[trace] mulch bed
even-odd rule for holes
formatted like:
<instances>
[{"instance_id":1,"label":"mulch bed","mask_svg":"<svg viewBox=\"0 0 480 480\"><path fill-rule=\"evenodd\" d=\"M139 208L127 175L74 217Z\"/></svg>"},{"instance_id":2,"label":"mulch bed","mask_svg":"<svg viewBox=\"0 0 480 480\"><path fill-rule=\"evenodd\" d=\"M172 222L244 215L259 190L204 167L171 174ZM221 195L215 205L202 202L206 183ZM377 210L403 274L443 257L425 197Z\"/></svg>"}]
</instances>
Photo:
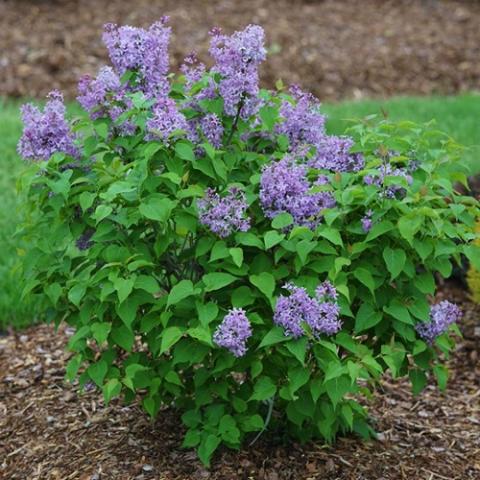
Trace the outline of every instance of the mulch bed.
<instances>
[{"instance_id":1,"label":"mulch bed","mask_svg":"<svg viewBox=\"0 0 480 480\"><path fill-rule=\"evenodd\" d=\"M452 93L480 88L479 46L480 42L480 1L454 0L241 0L136 0L132 2L121 0L0 0L0 95L41 97L53 88L60 88L71 97L75 96L78 77L84 73L95 73L98 67L106 62L106 53L101 41L102 25L107 22L145 26L166 14L170 15L174 33L172 51L175 68L187 53L196 48L205 59L208 42L208 30L217 24L229 32L253 22L265 26L271 57L262 70L264 79L270 86L280 77L286 84L299 83L323 100L411 93Z\"/></svg>"},{"instance_id":2,"label":"mulch bed","mask_svg":"<svg viewBox=\"0 0 480 480\"><path fill-rule=\"evenodd\" d=\"M267 432L258 443L239 452L223 450L216 456L211 471L203 468L192 451L180 449L182 430L178 416L172 409L161 412L156 422L152 423L137 405L124 406L116 402L105 408L100 392L94 390L78 395L75 386L66 385L63 381L66 358L65 345L72 332L63 326L57 334L48 326L38 326L0 338L0 479L43 479L67 480L144 479L170 480L177 479L251 479L278 480L282 479L415 480L463 480L480 478L480 308L469 303L461 291L454 289L453 296L466 312L461 326L464 336L450 362L451 376L447 390L441 394L432 383L419 397L412 397L407 381L385 380L378 396L369 406L372 420L379 435L379 440L366 442L353 437L341 439L331 448L320 444L292 445L273 444Z\"/></svg>"}]
</instances>

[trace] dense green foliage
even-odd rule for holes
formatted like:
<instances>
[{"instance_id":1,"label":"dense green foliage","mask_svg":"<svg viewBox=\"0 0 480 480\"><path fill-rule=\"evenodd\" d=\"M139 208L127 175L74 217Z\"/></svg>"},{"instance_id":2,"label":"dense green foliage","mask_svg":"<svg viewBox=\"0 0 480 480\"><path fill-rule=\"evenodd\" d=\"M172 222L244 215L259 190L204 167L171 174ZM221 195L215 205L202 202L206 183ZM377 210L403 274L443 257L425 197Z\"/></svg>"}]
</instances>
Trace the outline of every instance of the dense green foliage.
<instances>
[{"instance_id":1,"label":"dense green foliage","mask_svg":"<svg viewBox=\"0 0 480 480\"><path fill-rule=\"evenodd\" d=\"M81 384L91 381L103 390L105 401L122 394L128 402L138 394L146 411L154 417L163 404L181 408L187 431L184 446L197 448L200 458L207 463L220 442L234 449L268 426L305 440L318 437L331 442L338 433L354 431L366 437L372 433L359 398L369 395L385 370L396 376L409 375L416 394L425 386L430 371L443 388L448 375L440 360L454 347L451 339L443 334L430 346L417 336L415 324L429 321L428 297L435 292L435 275L448 277L462 253L475 258L473 225L479 208L473 199L455 193L452 181L465 182L465 175L448 167L460 151L445 135L408 122L360 122L349 131L355 140L354 151L363 154L367 166L359 172L336 173L312 171L309 176L327 175L330 183L314 188L334 194L337 206L326 211L323 222L315 229L293 226L290 214L282 214L269 221L258 202L261 167L285 155L289 142L275 131L280 120L278 107L287 94L261 91L268 104L261 111L258 126L223 114L220 100L203 100L202 109L220 116L228 141L221 150L203 142L203 156L180 131L166 143L145 139L145 124L152 104L137 93L131 96L132 106L124 116L136 124L136 133L127 137L116 135L113 123L107 119L77 121L74 128L81 140L82 158L78 163L58 152L49 161L32 164L19 183L30 202L20 234L28 248L22 262L27 280L24 296L47 294L51 307L48 313L58 324L62 319L77 329L68 346L75 354L67 366L67 377L72 380L79 371ZM306 288L310 293L325 279L331 280L339 293L343 328L335 336L313 336L306 328L305 337L291 338L272 322L275 305L286 280ZM204 196L207 186L223 191L234 184L245 191L251 223L251 230L220 239L199 223L196 199ZM245 356L238 358L212 343L212 333L231 307L244 307L254 330ZM385 176L382 185L365 185L365 176L377 174L382 166L404 167L412 160L418 161L411 185L403 176ZM361 229L361 219L372 209L374 225L368 233ZM80 251L77 240L91 230L91 246ZM173 92L178 102L186 99L182 83L176 83ZM388 199L384 192L391 186L401 187L402 194Z\"/></svg>"},{"instance_id":2,"label":"dense green foliage","mask_svg":"<svg viewBox=\"0 0 480 480\"><path fill-rule=\"evenodd\" d=\"M480 116L480 96L472 94L448 97L400 97L381 101L375 100L348 101L337 104L324 104L324 111L329 115L327 121L327 132L341 134L352 124L348 119L359 119L372 114L381 114L381 109L388 114L389 119L396 121L408 119L418 123L426 122L435 119L437 127L466 147L463 158L471 174L480 173L480 128L478 120ZM35 303L26 298L20 301L21 285L18 269L17 249L22 246L12 237L19 220L18 209L21 199L16 193L15 185L18 176L24 167L23 163L18 157L15 147L21 132L19 109L20 101L0 100L0 168L2 172L2 185L0 195L0 328L9 325L20 327L32 323L40 312ZM67 106L71 113L77 115L81 112L77 105L71 103Z\"/></svg>"}]
</instances>

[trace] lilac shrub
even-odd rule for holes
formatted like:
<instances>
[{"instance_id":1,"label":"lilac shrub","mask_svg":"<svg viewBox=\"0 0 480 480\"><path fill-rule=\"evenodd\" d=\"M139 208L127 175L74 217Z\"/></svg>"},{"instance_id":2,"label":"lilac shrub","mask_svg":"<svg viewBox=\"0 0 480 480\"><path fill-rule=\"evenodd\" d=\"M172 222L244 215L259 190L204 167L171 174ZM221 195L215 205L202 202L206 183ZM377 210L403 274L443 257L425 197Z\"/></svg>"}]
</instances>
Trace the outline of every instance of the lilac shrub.
<instances>
[{"instance_id":1,"label":"lilac shrub","mask_svg":"<svg viewBox=\"0 0 480 480\"><path fill-rule=\"evenodd\" d=\"M67 378L102 390L105 402L121 395L128 403L137 398L152 418L164 407L180 409L186 430L184 447L195 448L206 465L219 444L234 448L274 431L305 441L312 439L330 442L338 435L353 432L364 437L373 435L365 403L386 370L395 376L409 376L416 394L434 377L443 388L447 374L442 362L455 345L452 338L461 316L458 308L446 300L431 307L438 277L448 277L463 255L478 263L480 247L474 245L474 219L479 214L478 202L455 191L453 182L465 182L456 147L449 138L424 126L367 119L354 124L344 137L328 135L319 100L298 88L267 90L259 86L259 70L266 57L263 28L252 25L230 36L215 28L211 33L212 69L189 53L177 76L169 73L170 28L166 18L146 29L107 24L103 38L113 65L102 67L97 76L80 79L78 101L86 114L70 123L60 94L52 92L43 111L29 104L22 109L24 131L17 150L30 164L20 183L29 200L21 232L30 248L23 257L25 295L41 295L50 306L45 316L76 328L68 343L72 356L67 366Z\"/></svg>"}]
</instances>

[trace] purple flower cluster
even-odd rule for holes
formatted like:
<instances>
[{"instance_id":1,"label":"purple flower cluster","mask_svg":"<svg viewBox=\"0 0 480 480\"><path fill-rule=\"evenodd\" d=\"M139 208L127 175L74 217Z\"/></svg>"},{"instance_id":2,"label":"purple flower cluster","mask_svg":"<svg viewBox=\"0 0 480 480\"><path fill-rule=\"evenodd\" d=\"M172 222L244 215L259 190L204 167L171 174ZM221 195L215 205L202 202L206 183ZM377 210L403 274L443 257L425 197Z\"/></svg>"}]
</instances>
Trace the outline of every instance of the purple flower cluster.
<instances>
[{"instance_id":1,"label":"purple flower cluster","mask_svg":"<svg viewBox=\"0 0 480 480\"><path fill-rule=\"evenodd\" d=\"M183 130L187 131L189 127L183 114L179 112L176 102L172 99L168 97L159 98L153 108L153 116L147 121L148 139L161 139L166 143L172 133L177 130Z\"/></svg>"},{"instance_id":2,"label":"purple flower cluster","mask_svg":"<svg viewBox=\"0 0 480 480\"><path fill-rule=\"evenodd\" d=\"M220 148L222 144L222 140L224 129L220 118L216 114L212 113L204 116L200 121L200 126L203 133L205 137L210 144L216 148Z\"/></svg>"},{"instance_id":3,"label":"purple flower cluster","mask_svg":"<svg viewBox=\"0 0 480 480\"><path fill-rule=\"evenodd\" d=\"M200 218L200 222L207 227L214 233L223 238L228 236L237 231L246 232L250 227L250 220L246 215L247 204L244 193L237 188L230 188L226 196L222 197L212 189L207 189L205 197L197 202Z\"/></svg>"},{"instance_id":4,"label":"purple flower cluster","mask_svg":"<svg viewBox=\"0 0 480 480\"><path fill-rule=\"evenodd\" d=\"M232 308L227 314L214 333L213 340L218 346L228 349L235 357L239 357L244 356L247 350L246 343L248 339L252 334L252 330L248 319L244 310L239 308Z\"/></svg>"},{"instance_id":5,"label":"purple flower cluster","mask_svg":"<svg viewBox=\"0 0 480 480\"><path fill-rule=\"evenodd\" d=\"M103 40L108 50L110 58L118 75L122 76L127 70L135 71L138 75L137 84L149 99L167 95L169 90L169 84L167 79L169 64L168 48L171 34L171 28L167 27L168 17L164 17L158 22L152 24L148 30L129 26L119 26L112 24L105 25L104 29Z\"/></svg>"},{"instance_id":6,"label":"purple flower cluster","mask_svg":"<svg viewBox=\"0 0 480 480\"><path fill-rule=\"evenodd\" d=\"M77 248L82 251L89 249L93 244L91 240L92 237L94 233L95 233L93 229L88 229L77 239L76 244Z\"/></svg>"},{"instance_id":7,"label":"purple flower cluster","mask_svg":"<svg viewBox=\"0 0 480 480\"><path fill-rule=\"evenodd\" d=\"M325 117L320 112L320 103L313 95L302 91L298 86L293 86L289 89L295 102L284 100L281 105L280 114L283 120L277 127L277 133L286 135L289 141L291 153L298 154L300 150L304 150L307 145L315 148L315 152L312 158L308 161L308 165L313 168L330 170L334 172L355 171L361 170L364 165L364 158L359 154L351 154L350 150L354 143L349 137L340 137L327 135L325 131Z\"/></svg>"},{"instance_id":8,"label":"purple flower cluster","mask_svg":"<svg viewBox=\"0 0 480 480\"><path fill-rule=\"evenodd\" d=\"M183 63L180 68L181 72L185 75L186 85L187 90L191 89L192 86L201 79L205 72L206 68L204 64L199 61L195 52L193 52L185 58Z\"/></svg>"},{"instance_id":9,"label":"purple flower cluster","mask_svg":"<svg viewBox=\"0 0 480 480\"><path fill-rule=\"evenodd\" d=\"M313 168L329 170L335 172L356 172L364 168L364 159L362 155L358 153L351 153L350 151L354 141L348 137L329 136L325 135L321 141L315 145L316 149L316 155L307 163Z\"/></svg>"},{"instance_id":10,"label":"purple flower cluster","mask_svg":"<svg viewBox=\"0 0 480 480\"><path fill-rule=\"evenodd\" d=\"M409 172L408 168L395 168L390 163L386 164L382 164L378 169L376 174L364 176L364 183L367 185L374 185L381 188L385 187L382 194L387 198L402 198L405 194L405 188L401 185L390 185L386 186L384 185L386 177L400 177L405 179L409 185L413 182L413 178Z\"/></svg>"},{"instance_id":11,"label":"purple flower cluster","mask_svg":"<svg viewBox=\"0 0 480 480\"><path fill-rule=\"evenodd\" d=\"M65 118L65 114L66 110L61 93L54 91L47 95L49 99L46 104L43 113L35 106L31 104L27 104L21 107L22 119L24 125L23 132L18 144L18 152L24 159L37 160L48 160L52 154L59 152L78 158L79 156L79 151L74 143L74 136Z\"/></svg>"},{"instance_id":12,"label":"purple flower cluster","mask_svg":"<svg viewBox=\"0 0 480 480\"><path fill-rule=\"evenodd\" d=\"M283 287L290 292L289 296L280 296L276 305L273 319L274 323L284 329L285 335L297 338L305 334L303 324L308 325L316 337L321 334L332 335L338 332L341 326L339 305L336 303L337 293L335 289L329 282L325 282L317 287L315 298L310 297L305 288L298 287L289 283Z\"/></svg>"},{"instance_id":13,"label":"purple flower cluster","mask_svg":"<svg viewBox=\"0 0 480 480\"><path fill-rule=\"evenodd\" d=\"M259 196L261 204L265 214L268 218L273 218L279 214L285 212L291 214L296 225L305 226L314 229L322 219L322 213L325 209L335 207L335 200L331 193L325 191L313 193L311 191L311 184L307 177L308 169L306 165L296 163L291 157L287 156L281 160L270 164L262 171Z\"/></svg>"},{"instance_id":14,"label":"purple flower cluster","mask_svg":"<svg viewBox=\"0 0 480 480\"><path fill-rule=\"evenodd\" d=\"M430 310L430 321L417 324L416 327L417 333L431 345L437 337L447 331L450 325L459 321L462 316L462 311L458 306L448 301L444 300L437 304L432 306Z\"/></svg>"},{"instance_id":15,"label":"purple flower cluster","mask_svg":"<svg viewBox=\"0 0 480 480\"><path fill-rule=\"evenodd\" d=\"M361 220L362 228L364 232L364 233L368 233L371 229L373 225L372 216L373 216L373 212L372 210L368 210L365 215Z\"/></svg>"},{"instance_id":16,"label":"purple flower cluster","mask_svg":"<svg viewBox=\"0 0 480 480\"><path fill-rule=\"evenodd\" d=\"M110 111L112 100L118 100L119 93L121 88L121 84L120 79L111 67L102 67L99 72L96 78L94 79L88 75L83 76L80 80L78 86L79 95L76 97L80 104L90 115L92 119L98 118L106 115Z\"/></svg>"},{"instance_id":17,"label":"purple flower cluster","mask_svg":"<svg viewBox=\"0 0 480 480\"><path fill-rule=\"evenodd\" d=\"M264 47L264 31L260 26L250 25L243 30L236 32L230 36L223 35L219 29L214 29L211 33L212 37L209 51L216 63L212 70L222 75L218 86L219 92L224 101L224 108L227 115L236 116L239 110L242 118L247 119L258 110L259 77L258 68L260 64L266 57L266 51Z\"/></svg>"},{"instance_id":18,"label":"purple flower cluster","mask_svg":"<svg viewBox=\"0 0 480 480\"><path fill-rule=\"evenodd\" d=\"M289 141L291 150L295 152L299 146L310 145L315 146L320 144L323 140L325 136L325 132L324 128L325 122L325 116L320 113L320 103L313 95L302 91L295 85L290 88L290 92L296 102L285 100L281 103L280 114L283 120L276 128L277 133L286 135Z\"/></svg>"}]
</instances>

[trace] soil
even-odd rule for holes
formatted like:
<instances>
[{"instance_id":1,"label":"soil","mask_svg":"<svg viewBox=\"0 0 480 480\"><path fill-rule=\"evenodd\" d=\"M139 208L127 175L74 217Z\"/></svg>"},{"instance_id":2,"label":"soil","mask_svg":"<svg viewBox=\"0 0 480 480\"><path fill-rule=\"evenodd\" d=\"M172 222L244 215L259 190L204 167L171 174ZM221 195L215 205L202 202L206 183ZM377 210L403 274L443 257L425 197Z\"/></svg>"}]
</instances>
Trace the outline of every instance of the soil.
<instances>
[{"instance_id":1,"label":"soil","mask_svg":"<svg viewBox=\"0 0 480 480\"><path fill-rule=\"evenodd\" d=\"M374 480L472 480L480 478L480 307L470 303L459 289L450 289L448 297L460 303L465 313L461 326L464 337L449 362L451 377L446 391L440 393L432 381L420 396L412 397L408 381L386 379L376 397L368 406L374 426L379 433L378 440L366 442L354 437L342 438L332 448L319 444L274 444L267 431L258 443L239 452L223 449L216 455L211 470L206 470L196 458L193 451L181 449L182 429L177 412L167 409L161 412L153 424L136 404L128 406L115 402L105 408L100 391L94 390L79 394L75 386L63 382L65 363L69 355L64 348L72 331L64 325L56 334L51 326L38 326L0 338L0 478L12 480L78 480L134 479L138 480L223 479L299 480L303 479Z\"/></svg>"},{"instance_id":2,"label":"soil","mask_svg":"<svg viewBox=\"0 0 480 480\"><path fill-rule=\"evenodd\" d=\"M271 56L262 69L267 86L282 78L285 84L298 83L324 100L405 94L453 93L480 89L480 2L472 0L323 0L217 0L138 0L131 2L120 0L0 0L0 95L40 97L55 87L62 90L70 97L75 97L77 79L84 73L94 74L100 65L106 62L106 52L101 41L102 25L107 22L145 26L164 15L170 15L174 33L171 50L175 69L187 53L196 48L201 58L207 59L208 32L211 27L219 26L229 33L250 23L258 23L265 27Z\"/></svg>"}]
</instances>

